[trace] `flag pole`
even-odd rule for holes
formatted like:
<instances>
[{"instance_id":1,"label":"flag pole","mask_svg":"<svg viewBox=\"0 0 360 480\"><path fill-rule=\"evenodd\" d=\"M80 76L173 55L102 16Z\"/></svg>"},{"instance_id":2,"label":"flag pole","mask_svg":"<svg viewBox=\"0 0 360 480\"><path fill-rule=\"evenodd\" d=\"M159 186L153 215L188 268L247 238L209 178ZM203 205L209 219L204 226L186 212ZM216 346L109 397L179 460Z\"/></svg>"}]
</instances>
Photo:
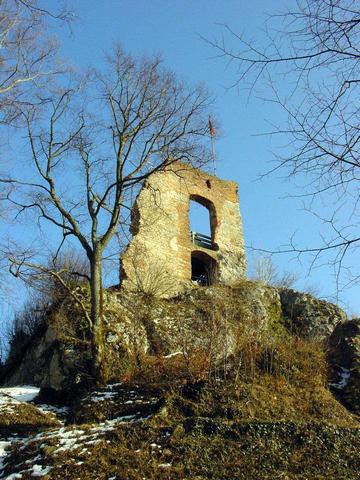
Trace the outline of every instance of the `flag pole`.
<instances>
[{"instance_id":1,"label":"flag pole","mask_svg":"<svg viewBox=\"0 0 360 480\"><path fill-rule=\"evenodd\" d=\"M215 147L215 141L214 136L211 136L211 141L212 153L213 169L213 173L215 177L216 175L216 164Z\"/></svg>"},{"instance_id":2,"label":"flag pole","mask_svg":"<svg viewBox=\"0 0 360 480\"><path fill-rule=\"evenodd\" d=\"M216 163L215 144L215 136L216 134L215 129L211 121L211 117L209 115L208 127L209 125L209 131L211 143L211 152L213 167L213 173L215 177L216 175Z\"/></svg>"}]
</instances>

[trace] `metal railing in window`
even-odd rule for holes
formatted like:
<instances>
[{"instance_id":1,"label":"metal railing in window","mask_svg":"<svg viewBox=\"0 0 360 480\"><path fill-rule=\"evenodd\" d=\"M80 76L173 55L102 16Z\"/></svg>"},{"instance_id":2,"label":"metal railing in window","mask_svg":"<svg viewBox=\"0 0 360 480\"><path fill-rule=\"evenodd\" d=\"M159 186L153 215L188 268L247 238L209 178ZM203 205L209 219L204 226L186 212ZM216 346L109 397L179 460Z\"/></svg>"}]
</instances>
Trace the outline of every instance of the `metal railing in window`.
<instances>
[{"instance_id":1,"label":"metal railing in window","mask_svg":"<svg viewBox=\"0 0 360 480\"><path fill-rule=\"evenodd\" d=\"M203 248L212 249L214 249L214 245L212 240L211 237L206 235L200 234L196 232L190 231L190 236L192 243Z\"/></svg>"}]
</instances>

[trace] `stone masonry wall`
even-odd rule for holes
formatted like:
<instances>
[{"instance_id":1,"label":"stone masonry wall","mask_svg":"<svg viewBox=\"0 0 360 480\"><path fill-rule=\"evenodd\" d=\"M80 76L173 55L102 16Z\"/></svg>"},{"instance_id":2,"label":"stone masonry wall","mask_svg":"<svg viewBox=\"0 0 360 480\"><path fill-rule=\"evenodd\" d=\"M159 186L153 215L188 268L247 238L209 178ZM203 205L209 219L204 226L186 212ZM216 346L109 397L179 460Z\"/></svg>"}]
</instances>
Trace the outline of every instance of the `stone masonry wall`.
<instances>
[{"instance_id":1,"label":"stone masonry wall","mask_svg":"<svg viewBox=\"0 0 360 480\"><path fill-rule=\"evenodd\" d=\"M235 182L225 181L178 162L165 171L155 173L148 178L137 199L133 209L131 233L133 237L122 258L122 284L125 289L142 291L160 296L172 296L191 283L191 256L193 251L204 258L210 257L217 262L217 281L229 285L245 275L246 264L237 186ZM189 211L191 198L208 207L210 214L210 222L212 227L214 248L210 249L197 246L190 240Z\"/></svg>"}]
</instances>

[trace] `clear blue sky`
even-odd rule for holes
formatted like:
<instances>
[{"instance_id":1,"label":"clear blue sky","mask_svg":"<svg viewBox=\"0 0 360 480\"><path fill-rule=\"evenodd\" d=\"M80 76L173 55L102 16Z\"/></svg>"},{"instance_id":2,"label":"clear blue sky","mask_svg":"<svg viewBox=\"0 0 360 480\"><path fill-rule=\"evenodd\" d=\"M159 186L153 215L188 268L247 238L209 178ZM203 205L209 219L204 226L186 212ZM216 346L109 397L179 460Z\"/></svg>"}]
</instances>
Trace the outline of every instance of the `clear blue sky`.
<instances>
[{"instance_id":1,"label":"clear blue sky","mask_svg":"<svg viewBox=\"0 0 360 480\"><path fill-rule=\"evenodd\" d=\"M216 143L218 162L218 174L221 178L234 180L239 184L240 198L246 244L271 250L283 246L296 231L299 245L308 246L318 245L321 227L317 221L304 211L299 200L292 198L282 198L289 194L297 193L291 180L280 178L280 173L259 181L259 175L271 168L278 145L268 137L257 135L269 130L268 123L275 117L281 120L281 113L268 104L256 98L248 98L248 91L228 88L235 81L236 65L227 65L224 59L214 58L216 53L200 36L212 39L220 37L223 28L218 24L227 24L237 31L256 37L267 13L284 5L292 5L294 1L236 0L104 0L100 2L93 0L77 0L74 4L79 18L73 25L71 34L65 27L57 31L63 46L63 54L77 69L93 65L101 68L103 53L111 51L114 42L120 42L125 49L133 54L160 54L168 67L189 82L204 82L216 98L212 112L219 122L221 136ZM309 265L305 258L302 264L291 256L276 256L274 260L280 270L292 270L301 273L301 279L298 284L299 289L311 285L318 286L321 296L327 297L333 294L335 289L331 271L325 267L313 271L309 277L307 269ZM348 312L360 314L358 287L354 286L341 294L341 298ZM43 2L51 8L56 2L48 0ZM352 258L353 264L359 263L359 258Z\"/></svg>"}]
</instances>

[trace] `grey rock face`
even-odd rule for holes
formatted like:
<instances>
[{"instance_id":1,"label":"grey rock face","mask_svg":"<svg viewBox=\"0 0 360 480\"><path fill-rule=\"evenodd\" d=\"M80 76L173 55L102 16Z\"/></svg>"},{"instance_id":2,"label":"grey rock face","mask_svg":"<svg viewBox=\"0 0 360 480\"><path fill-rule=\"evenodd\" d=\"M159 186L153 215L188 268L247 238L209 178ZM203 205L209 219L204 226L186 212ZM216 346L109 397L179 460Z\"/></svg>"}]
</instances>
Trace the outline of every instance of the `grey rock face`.
<instances>
[{"instance_id":1,"label":"grey rock face","mask_svg":"<svg viewBox=\"0 0 360 480\"><path fill-rule=\"evenodd\" d=\"M329 362L332 368L332 380L330 384L334 392L345 405L351 410L360 415L360 318L358 318L338 324L331 336L329 340L329 349L328 356Z\"/></svg>"},{"instance_id":2,"label":"grey rock face","mask_svg":"<svg viewBox=\"0 0 360 480\"><path fill-rule=\"evenodd\" d=\"M170 299L149 298L127 292L107 292L104 296L105 336L107 343L107 360L114 365L113 375L120 374L123 365L132 359L146 355L154 356L192 355L199 349L212 348L214 359L233 354L236 349L239 330L244 335L255 335L269 331L277 324L281 326L281 309L279 295L276 289L257 283L244 280L232 287L217 286L205 288L192 288L179 297ZM86 372L86 363L89 353L86 349L86 343L65 335L59 324L49 325L46 332L31 341L14 367L6 376L6 385L29 383L57 391L67 390L79 382ZM64 317L71 314L70 324L76 322L75 309L68 305L60 316Z\"/></svg>"},{"instance_id":3,"label":"grey rock face","mask_svg":"<svg viewBox=\"0 0 360 480\"><path fill-rule=\"evenodd\" d=\"M232 287L216 286L204 288L191 289L182 295L179 299L158 301L148 309L148 315L146 316L148 337L152 352L169 355L179 352L191 355L197 348L211 348L216 358L233 354L237 347L237 340L239 333L249 336L270 330L275 324L281 324L281 309L279 295L275 289L255 282L242 281L237 285Z\"/></svg>"},{"instance_id":4,"label":"grey rock face","mask_svg":"<svg viewBox=\"0 0 360 480\"><path fill-rule=\"evenodd\" d=\"M109 370L113 378L119 378L134 360L146 356L155 356L194 355L199 351L211 349L214 361L231 355L237 350L239 338L266 338L286 328L291 332L304 338L327 339L335 325L346 318L345 313L338 307L305 294L286 289L279 290L261 283L242 280L234 285L191 288L177 297L168 299L152 298L124 291L108 291L104 293L104 322ZM82 321L81 312L69 303L57 313L62 320L52 324L50 318L48 328L40 335L30 341L5 379L7 385L32 383L44 388L60 391L68 390L89 378L87 368L90 352L90 343L77 337L70 327ZM338 365L350 368L344 359Z\"/></svg>"},{"instance_id":5,"label":"grey rock face","mask_svg":"<svg viewBox=\"0 0 360 480\"><path fill-rule=\"evenodd\" d=\"M328 338L338 323L346 320L346 314L341 308L331 303L316 298L309 294L283 288L279 290L283 315L285 324L288 330L292 333L306 339L315 338L323 340Z\"/></svg>"},{"instance_id":6,"label":"grey rock face","mask_svg":"<svg viewBox=\"0 0 360 480\"><path fill-rule=\"evenodd\" d=\"M81 357L74 347L70 347L65 344L60 342L58 333L50 325L43 335L39 336L32 341L25 350L23 356L17 363L13 365L5 379L4 386L11 386L25 384L33 384L43 388L48 388L58 391L62 391L75 384L78 373L81 368L79 364L79 359Z\"/></svg>"}]
</instances>

